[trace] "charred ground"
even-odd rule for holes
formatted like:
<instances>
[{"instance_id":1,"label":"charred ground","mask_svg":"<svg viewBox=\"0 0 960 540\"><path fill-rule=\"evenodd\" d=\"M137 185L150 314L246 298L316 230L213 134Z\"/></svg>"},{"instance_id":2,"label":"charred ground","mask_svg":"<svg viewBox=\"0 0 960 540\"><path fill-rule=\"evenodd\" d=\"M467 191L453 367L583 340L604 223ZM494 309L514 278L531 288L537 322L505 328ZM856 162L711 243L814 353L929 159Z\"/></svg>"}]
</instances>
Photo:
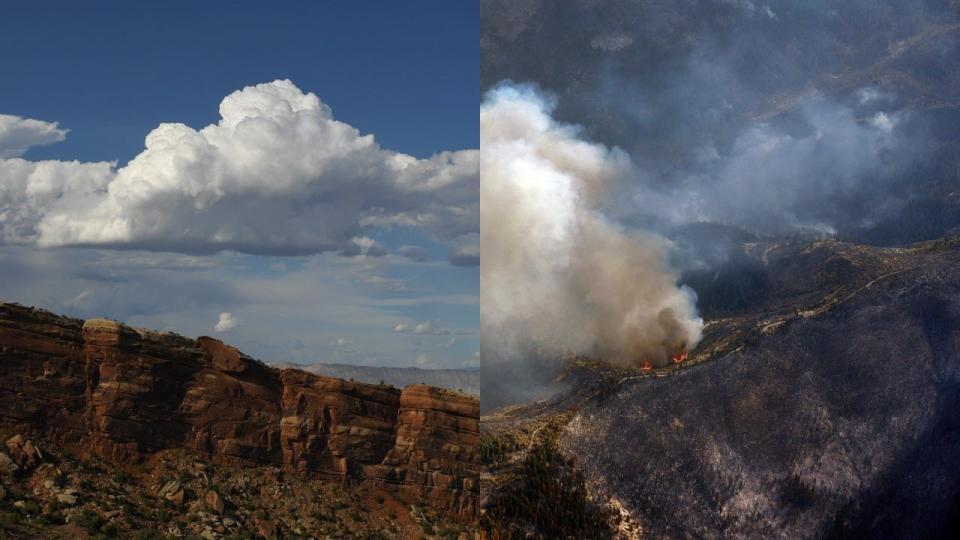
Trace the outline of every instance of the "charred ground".
<instances>
[{"instance_id":1,"label":"charred ground","mask_svg":"<svg viewBox=\"0 0 960 540\"><path fill-rule=\"evenodd\" d=\"M763 271L766 291L744 307L708 320L704 340L686 363L644 374L582 359L570 361L562 377L566 389L547 401L499 410L482 418L482 455L493 467L482 480L486 513L509 518L487 526L492 537L548 536L556 520L595 525L593 536L636 536L640 530L657 537L812 537L893 535L903 537L939 537L957 529L952 510L960 485L960 476L950 464L960 455L960 436L956 411L960 381L960 241L956 237L899 248L879 248L829 241L744 244L744 255ZM556 488L532 495L537 485L562 485L586 501L561 518L544 501L556 499ZM545 454L556 467L547 470L553 482L532 481L525 471Z\"/></svg>"}]
</instances>

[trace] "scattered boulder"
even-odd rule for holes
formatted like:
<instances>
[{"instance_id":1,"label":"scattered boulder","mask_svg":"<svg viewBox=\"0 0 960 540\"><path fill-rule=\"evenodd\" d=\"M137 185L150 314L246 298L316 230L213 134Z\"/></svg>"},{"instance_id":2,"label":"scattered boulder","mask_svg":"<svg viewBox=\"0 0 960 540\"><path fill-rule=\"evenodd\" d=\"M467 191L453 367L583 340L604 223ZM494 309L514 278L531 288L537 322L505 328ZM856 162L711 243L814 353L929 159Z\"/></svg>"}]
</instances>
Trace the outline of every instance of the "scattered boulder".
<instances>
[{"instance_id":1,"label":"scattered boulder","mask_svg":"<svg viewBox=\"0 0 960 540\"><path fill-rule=\"evenodd\" d=\"M21 469L17 464L10 456L3 452L0 452L0 475L13 475L17 473Z\"/></svg>"},{"instance_id":2,"label":"scattered boulder","mask_svg":"<svg viewBox=\"0 0 960 540\"><path fill-rule=\"evenodd\" d=\"M209 510L218 515L222 515L224 510L224 503L222 497L215 490L208 490L204 499Z\"/></svg>"},{"instance_id":3,"label":"scattered boulder","mask_svg":"<svg viewBox=\"0 0 960 540\"><path fill-rule=\"evenodd\" d=\"M74 494L65 492L57 495L57 500L59 503L71 506L77 504L77 496Z\"/></svg>"},{"instance_id":4,"label":"scattered boulder","mask_svg":"<svg viewBox=\"0 0 960 540\"><path fill-rule=\"evenodd\" d=\"M156 492L157 497L167 497L172 494L181 489L181 485L179 481L175 480L171 480L165 483L160 484Z\"/></svg>"},{"instance_id":5,"label":"scattered boulder","mask_svg":"<svg viewBox=\"0 0 960 540\"><path fill-rule=\"evenodd\" d=\"M43 460L43 455L39 448L30 441L21 435L17 434L8 439L5 444L10 456L17 464L20 468L28 470L33 468L40 464Z\"/></svg>"},{"instance_id":6,"label":"scattered boulder","mask_svg":"<svg viewBox=\"0 0 960 540\"><path fill-rule=\"evenodd\" d=\"M255 525L258 533L263 538L271 540L278 538L277 525L274 521L268 520L262 520L258 518L255 521Z\"/></svg>"},{"instance_id":7,"label":"scattered boulder","mask_svg":"<svg viewBox=\"0 0 960 540\"><path fill-rule=\"evenodd\" d=\"M185 500L185 490L181 488L173 493L166 496L166 499L173 503L177 506L182 506Z\"/></svg>"},{"instance_id":8,"label":"scattered boulder","mask_svg":"<svg viewBox=\"0 0 960 540\"><path fill-rule=\"evenodd\" d=\"M175 480L171 480L160 485L156 492L157 497L161 497L172 502L177 506L181 506L185 499L185 492L179 481Z\"/></svg>"}]
</instances>

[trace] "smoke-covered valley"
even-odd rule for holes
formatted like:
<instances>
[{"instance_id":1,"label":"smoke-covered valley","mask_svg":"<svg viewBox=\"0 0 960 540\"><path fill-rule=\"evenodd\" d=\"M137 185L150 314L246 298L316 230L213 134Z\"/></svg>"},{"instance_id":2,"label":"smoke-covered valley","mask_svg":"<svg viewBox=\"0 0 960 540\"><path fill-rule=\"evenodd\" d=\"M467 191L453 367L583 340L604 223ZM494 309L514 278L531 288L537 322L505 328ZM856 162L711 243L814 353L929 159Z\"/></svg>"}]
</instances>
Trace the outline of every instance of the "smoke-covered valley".
<instances>
[{"instance_id":1,"label":"smoke-covered valley","mask_svg":"<svg viewBox=\"0 0 960 540\"><path fill-rule=\"evenodd\" d=\"M896 246L939 237L960 224L960 200L957 196L960 140L960 84L957 6L955 2L759 2L745 1L629 2L620 0L563 2L484 0L481 12L481 82L487 111L508 91L535 96L549 105L547 121L568 127L579 142L602 150L615 163L591 209L604 223L641 246L657 245L663 256L643 265L673 278L672 289L692 292L697 300L689 316L711 318L734 312L768 293L768 278L762 264L744 254L744 245L752 242L827 237L879 246ZM520 399L554 374L533 358L552 347L576 354L596 355L602 347L566 347L580 333L598 335L570 309L542 308L529 324L551 327L554 335L514 322L506 326L524 335L529 347L521 353L509 333L484 331L484 387L484 408ZM543 273L560 260L540 250L523 264L537 287L555 286ZM589 297L569 287L550 298L568 307L558 296ZM570 251L578 262L592 259L581 245ZM487 294L482 302L485 324L495 306ZM592 284L600 281L605 264L592 264ZM484 181L493 174L490 154L482 171ZM483 253L494 253L493 237L483 241ZM502 340L511 340L514 352L505 354ZM485 237L490 226L483 218L486 201L480 206ZM567 166L582 156L564 153ZM537 291L511 280L525 294ZM649 307L653 303L635 295L633 300ZM646 281L646 271L630 280ZM538 366L527 370L521 358ZM604 335L603 346L617 342ZM503 378L504 370L519 372Z\"/></svg>"}]
</instances>

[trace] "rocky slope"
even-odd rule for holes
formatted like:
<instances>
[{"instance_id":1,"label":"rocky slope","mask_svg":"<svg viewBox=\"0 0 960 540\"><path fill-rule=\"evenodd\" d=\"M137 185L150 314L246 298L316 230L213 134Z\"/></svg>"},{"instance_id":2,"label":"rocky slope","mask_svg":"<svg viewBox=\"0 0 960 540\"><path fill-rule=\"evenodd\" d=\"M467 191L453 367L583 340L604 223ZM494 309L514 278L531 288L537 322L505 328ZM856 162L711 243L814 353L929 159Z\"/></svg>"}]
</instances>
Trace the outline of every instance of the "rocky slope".
<instances>
[{"instance_id":1,"label":"rocky slope","mask_svg":"<svg viewBox=\"0 0 960 540\"><path fill-rule=\"evenodd\" d=\"M299 477L332 479L349 486L384 489L467 520L476 514L478 485L478 399L454 392L420 385L397 389L319 376L292 369L277 370L267 366L208 336L194 340L171 334L134 329L110 320L80 321L17 305L0 304L0 425L5 432L29 434L30 438L61 446L80 458L95 457L120 466L143 462L159 451L182 450L191 452L215 464L229 466L270 466Z\"/></svg>"},{"instance_id":2,"label":"rocky slope","mask_svg":"<svg viewBox=\"0 0 960 540\"><path fill-rule=\"evenodd\" d=\"M32 463L24 462L12 474L0 463L0 539L133 538L138 540L288 538L367 538L390 539L423 538L470 538L473 522L465 522L390 489L313 479L302 475L286 474L272 465L242 466L213 464L188 449L158 451L137 465L118 465L95 457L83 458L47 442L34 442L21 436L8 437L2 427L3 437L27 443L41 454ZM5 449L19 459L24 457L10 448Z\"/></svg>"},{"instance_id":3,"label":"rocky slope","mask_svg":"<svg viewBox=\"0 0 960 540\"><path fill-rule=\"evenodd\" d=\"M551 485L585 493L569 523L591 523L606 535L697 538L944 537L957 532L956 507L960 476L955 466L960 447L960 241L954 238L898 249L882 249L825 241L808 244L774 244L745 246L765 269L769 292L727 318L709 321L705 339L687 363L647 373L618 369L583 360L572 363L565 375L566 391L545 402L501 410L483 419L484 460L493 464L493 474L484 478L487 511L506 523L493 524L494 537L547 531L553 522L509 506L541 497L530 493L529 465L545 460L558 464L550 473Z\"/></svg>"}]
</instances>

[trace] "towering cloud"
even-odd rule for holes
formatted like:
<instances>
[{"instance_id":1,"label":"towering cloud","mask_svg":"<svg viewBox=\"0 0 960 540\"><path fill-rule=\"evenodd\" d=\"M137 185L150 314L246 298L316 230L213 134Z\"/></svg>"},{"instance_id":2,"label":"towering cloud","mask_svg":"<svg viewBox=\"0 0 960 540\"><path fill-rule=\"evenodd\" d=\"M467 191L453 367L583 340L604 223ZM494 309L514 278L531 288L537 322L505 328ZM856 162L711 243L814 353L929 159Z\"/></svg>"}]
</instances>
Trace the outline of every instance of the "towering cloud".
<instances>
[{"instance_id":1,"label":"towering cloud","mask_svg":"<svg viewBox=\"0 0 960 540\"><path fill-rule=\"evenodd\" d=\"M553 104L530 88L502 86L490 92L481 108L481 258L481 319L485 367L514 354L545 353L549 355L572 353L589 354L630 365L641 362L666 363L672 354L696 344L700 336L701 321L697 316L690 292L677 286L676 277L665 264L665 241L654 235L628 231L606 218L601 211L610 184L631 168L625 153L583 140L578 128L556 122L551 118Z\"/></svg>"},{"instance_id":2,"label":"towering cloud","mask_svg":"<svg viewBox=\"0 0 960 540\"><path fill-rule=\"evenodd\" d=\"M281 253L296 254L338 250L352 254L368 240L363 233L371 229L396 226L415 227L456 248L478 232L478 151L443 152L425 160L383 149L369 136L334 118L329 107L312 94L302 92L289 81L281 80L244 88L226 97L220 105L220 122L197 130L183 124L162 124L147 135L145 150L119 170L109 163L89 164L52 161L36 163L17 159L0 160L0 218L6 243L35 243L42 246L104 245L186 252L212 252L227 249L257 254Z\"/></svg>"}]
</instances>

